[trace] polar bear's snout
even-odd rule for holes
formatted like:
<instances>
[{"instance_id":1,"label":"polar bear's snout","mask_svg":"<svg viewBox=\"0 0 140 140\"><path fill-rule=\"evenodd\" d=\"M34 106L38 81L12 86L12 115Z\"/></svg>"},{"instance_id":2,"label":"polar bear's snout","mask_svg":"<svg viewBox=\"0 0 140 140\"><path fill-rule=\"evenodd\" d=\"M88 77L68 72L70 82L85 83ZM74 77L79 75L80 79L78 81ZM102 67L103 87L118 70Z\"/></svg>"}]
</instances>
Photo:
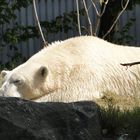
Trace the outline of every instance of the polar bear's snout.
<instances>
[{"instance_id":1,"label":"polar bear's snout","mask_svg":"<svg viewBox=\"0 0 140 140\"><path fill-rule=\"evenodd\" d=\"M3 84L0 89L0 96L5 96L7 95L3 93L6 93L7 87L6 89L7 85L8 84L4 83Z\"/></svg>"},{"instance_id":2,"label":"polar bear's snout","mask_svg":"<svg viewBox=\"0 0 140 140\"><path fill-rule=\"evenodd\" d=\"M7 93L6 87L1 87L0 90L0 96L6 97L10 97Z\"/></svg>"},{"instance_id":3,"label":"polar bear's snout","mask_svg":"<svg viewBox=\"0 0 140 140\"><path fill-rule=\"evenodd\" d=\"M1 88L0 89L0 96L7 97L20 97L20 95L18 91L17 92L17 87L8 83L9 82L4 82Z\"/></svg>"},{"instance_id":4,"label":"polar bear's snout","mask_svg":"<svg viewBox=\"0 0 140 140\"><path fill-rule=\"evenodd\" d=\"M3 89L0 89L0 96L5 97L12 97L7 94L6 93Z\"/></svg>"},{"instance_id":5,"label":"polar bear's snout","mask_svg":"<svg viewBox=\"0 0 140 140\"><path fill-rule=\"evenodd\" d=\"M4 96L4 92L2 88L0 88L0 96Z\"/></svg>"}]
</instances>

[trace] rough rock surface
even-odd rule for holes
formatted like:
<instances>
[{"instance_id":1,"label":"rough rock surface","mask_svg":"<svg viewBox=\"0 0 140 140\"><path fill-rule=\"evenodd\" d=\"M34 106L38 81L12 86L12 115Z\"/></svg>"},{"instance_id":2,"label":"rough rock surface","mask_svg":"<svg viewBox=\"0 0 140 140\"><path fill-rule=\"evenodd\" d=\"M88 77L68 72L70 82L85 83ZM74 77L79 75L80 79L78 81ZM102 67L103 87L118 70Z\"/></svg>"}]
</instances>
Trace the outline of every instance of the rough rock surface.
<instances>
[{"instance_id":1,"label":"rough rock surface","mask_svg":"<svg viewBox=\"0 0 140 140\"><path fill-rule=\"evenodd\" d=\"M7 98L1 97L0 100L0 140L101 140L101 129L99 119L99 112L98 108L96 104L92 102L86 102L64 103L54 103L56 102L50 103L37 103L29 101L16 98Z\"/></svg>"}]
</instances>

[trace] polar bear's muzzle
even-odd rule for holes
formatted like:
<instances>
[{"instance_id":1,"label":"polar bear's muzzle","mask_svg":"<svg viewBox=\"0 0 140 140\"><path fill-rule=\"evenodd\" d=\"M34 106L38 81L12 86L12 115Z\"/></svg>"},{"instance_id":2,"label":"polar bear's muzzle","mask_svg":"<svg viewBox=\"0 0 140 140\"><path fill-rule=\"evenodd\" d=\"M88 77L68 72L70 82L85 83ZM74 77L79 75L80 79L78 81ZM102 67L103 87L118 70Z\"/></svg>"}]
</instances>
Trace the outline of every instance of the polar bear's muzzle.
<instances>
[{"instance_id":1,"label":"polar bear's muzzle","mask_svg":"<svg viewBox=\"0 0 140 140\"><path fill-rule=\"evenodd\" d=\"M7 88L7 85L3 84L5 85L2 85L1 89L0 87L0 96L7 97L21 97L20 93L17 91L17 87L16 86L12 86Z\"/></svg>"},{"instance_id":2,"label":"polar bear's muzzle","mask_svg":"<svg viewBox=\"0 0 140 140\"><path fill-rule=\"evenodd\" d=\"M0 96L4 96L4 90L3 92L2 88L0 88Z\"/></svg>"}]
</instances>

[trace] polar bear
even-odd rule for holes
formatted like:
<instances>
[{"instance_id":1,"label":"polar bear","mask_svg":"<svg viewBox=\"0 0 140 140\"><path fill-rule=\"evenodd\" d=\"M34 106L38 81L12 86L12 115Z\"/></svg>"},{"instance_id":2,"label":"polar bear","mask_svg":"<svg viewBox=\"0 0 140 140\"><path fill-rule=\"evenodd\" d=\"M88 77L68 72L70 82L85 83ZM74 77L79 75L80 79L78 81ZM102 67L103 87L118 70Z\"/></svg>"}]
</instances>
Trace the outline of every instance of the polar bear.
<instances>
[{"instance_id":1,"label":"polar bear","mask_svg":"<svg viewBox=\"0 0 140 140\"><path fill-rule=\"evenodd\" d=\"M121 65L121 63L128 63L138 61L140 60L140 48L125 46L118 45L110 43L97 37L89 36L82 36L68 39L64 41L58 41L48 45L48 47L43 49L33 56L27 61L21 65L10 71L2 71L1 74L3 78L3 84L0 90L0 95L7 97L17 97L30 100L39 102L48 101L56 101L69 102L85 100L93 100L102 96L104 92L109 91L119 94L126 95L130 96L134 94L138 94L139 90L140 70L140 66L137 65L127 68Z\"/></svg>"}]
</instances>

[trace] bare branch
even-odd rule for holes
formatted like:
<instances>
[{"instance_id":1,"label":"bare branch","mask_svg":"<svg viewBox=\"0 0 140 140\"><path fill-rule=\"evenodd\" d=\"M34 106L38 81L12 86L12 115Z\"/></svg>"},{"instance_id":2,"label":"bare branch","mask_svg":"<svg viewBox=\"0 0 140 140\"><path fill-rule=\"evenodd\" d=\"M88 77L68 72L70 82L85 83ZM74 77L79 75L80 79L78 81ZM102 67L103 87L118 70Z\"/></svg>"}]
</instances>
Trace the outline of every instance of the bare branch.
<instances>
[{"instance_id":1,"label":"bare branch","mask_svg":"<svg viewBox=\"0 0 140 140\"><path fill-rule=\"evenodd\" d=\"M98 17L99 16L100 16L99 12L96 6L94 1L92 0L91 1L93 6Z\"/></svg>"},{"instance_id":2,"label":"bare branch","mask_svg":"<svg viewBox=\"0 0 140 140\"><path fill-rule=\"evenodd\" d=\"M76 0L77 13L77 18L78 26L79 34L81 37L81 31L80 18L79 9L79 5L78 0Z\"/></svg>"},{"instance_id":3,"label":"bare branch","mask_svg":"<svg viewBox=\"0 0 140 140\"><path fill-rule=\"evenodd\" d=\"M124 7L123 2L125 1L121 0L121 4L122 10Z\"/></svg>"},{"instance_id":4,"label":"bare branch","mask_svg":"<svg viewBox=\"0 0 140 140\"><path fill-rule=\"evenodd\" d=\"M119 13L116 19L110 28L107 32L103 37L103 39L110 33L117 22L120 17L126 9L129 3L129 0L127 0L127 1L121 12Z\"/></svg>"},{"instance_id":5,"label":"bare branch","mask_svg":"<svg viewBox=\"0 0 140 140\"><path fill-rule=\"evenodd\" d=\"M43 41L44 42L44 46L48 45L48 43L47 43L43 34L39 20L36 7L36 3L35 0L33 0L33 6L35 17L39 30L40 33Z\"/></svg>"},{"instance_id":6,"label":"bare branch","mask_svg":"<svg viewBox=\"0 0 140 140\"><path fill-rule=\"evenodd\" d=\"M95 31L96 36L99 29L100 23L101 20L100 17L97 16L97 20L95 30Z\"/></svg>"},{"instance_id":7,"label":"bare branch","mask_svg":"<svg viewBox=\"0 0 140 140\"><path fill-rule=\"evenodd\" d=\"M104 13L107 5L109 1L109 0L106 0L106 2L104 2L104 6L102 11L100 15L101 18Z\"/></svg>"},{"instance_id":8,"label":"bare branch","mask_svg":"<svg viewBox=\"0 0 140 140\"><path fill-rule=\"evenodd\" d=\"M89 24L90 28L90 34L93 35L92 26L92 25L89 15L87 7L85 0L83 0L84 7L86 12Z\"/></svg>"},{"instance_id":9,"label":"bare branch","mask_svg":"<svg viewBox=\"0 0 140 140\"><path fill-rule=\"evenodd\" d=\"M138 62L125 63L120 63L120 65L128 67L128 66L131 67L131 66L140 64L140 61L136 61Z\"/></svg>"},{"instance_id":10,"label":"bare branch","mask_svg":"<svg viewBox=\"0 0 140 140\"><path fill-rule=\"evenodd\" d=\"M107 5L109 0L106 0L108 1L104 2L104 6L102 11L101 12L100 14L99 12L94 1L92 0L91 1L97 15L97 20L95 28L95 36L97 34L100 24L100 22L101 18L105 11L106 7L106 5Z\"/></svg>"}]
</instances>

